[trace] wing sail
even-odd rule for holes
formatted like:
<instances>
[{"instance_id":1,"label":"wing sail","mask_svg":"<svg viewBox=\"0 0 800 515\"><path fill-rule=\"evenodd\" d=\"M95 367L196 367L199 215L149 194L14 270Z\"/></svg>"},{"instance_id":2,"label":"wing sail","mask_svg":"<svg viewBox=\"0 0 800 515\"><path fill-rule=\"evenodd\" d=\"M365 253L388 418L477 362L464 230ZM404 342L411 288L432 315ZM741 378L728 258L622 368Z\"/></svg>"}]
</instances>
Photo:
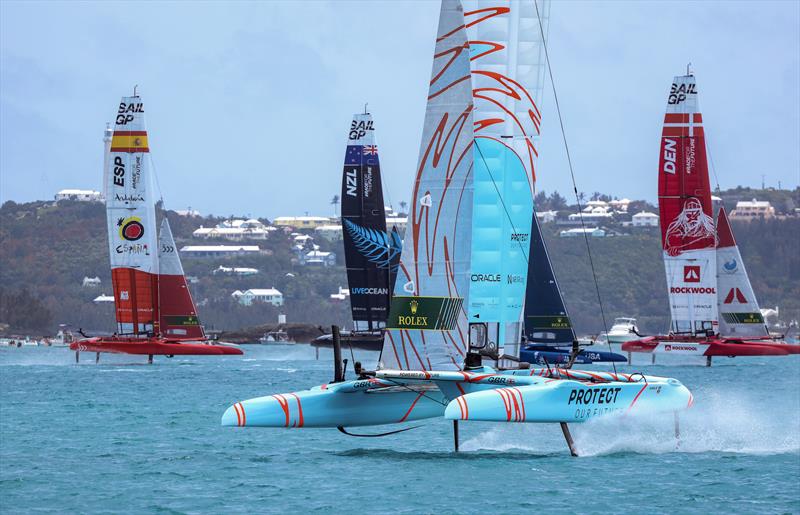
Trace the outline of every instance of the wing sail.
<instances>
[{"instance_id":1,"label":"wing sail","mask_svg":"<svg viewBox=\"0 0 800 515\"><path fill-rule=\"evenodd\" d=\"M385 327L389 306L390 292L399 259L401 243L396 233L387 233L379 160L372 116L368 113L354 115L349 132L342 179L341 207L345 256L352 314L356 330L372 330Z\"/></svg>"},{"instance_id":2,"label":"wing sail","mask_svg":"<svg viewBox=\"0 0 800 515\"><path fill-rule=\"evenodd\" d=\"M660 216L663 254L665 265L672 320L672 333L691 334L718 332L716 268L716 234L713 218L702 115L699 110L697 86L693 75L675 77L669 93L661 140L658 175Z\"/></svg>"},{"instance_id":3,"label":"wing sail","mask_svg":"<svg viewBox=\"0 0 800 515\"><path fill-rule=\"evenodd\" d=\"M419 159L411 196L412 200L388 322L388 329L381 355L381 363L388 368L426 370L435 369L460 369L467 348L469 331L467 313L472 237L473 195L473 147L472 93L470 80L469 49L464 28L464 14L459 0L443 0L441 8Z\"/></svg>"},{"instance_id":4,"label":"wing sail","mask_svg":"<svg viewBox=\"0 0 800 515\"><path fill-rule=\"evenodd\" d=\"M532 194L536 172L537 150L541 119L539 104L544 80L543 40L538 15L542 15L542 28L547 27L548 2L543 2L538 14L533 2L513 0L509 2L491 2L468 0L464 3L466 29L469 42L474 109L475 145L473 150L474 168L474 201L472 267L469 310L469 321L486 323L490 341L496 342L499 354L509 352L513 354L520 337L528 267L530 231L533 205Z\"/></svg>"},{"instance_id":5,"label":"wing sail","mask_svg":"<svg viewBox=\"0 0 800 515\"><path fill-rule=\"evenodd\" d=\"M142 100L137 96L122 98L118 108L107 161L106 189L107 230L115 303L116 318L119 334L147 334L156 332L155 322L158 318L158 283L157 232L152 180L148 157L149 147Z\"/></svg>"}]
</instances>

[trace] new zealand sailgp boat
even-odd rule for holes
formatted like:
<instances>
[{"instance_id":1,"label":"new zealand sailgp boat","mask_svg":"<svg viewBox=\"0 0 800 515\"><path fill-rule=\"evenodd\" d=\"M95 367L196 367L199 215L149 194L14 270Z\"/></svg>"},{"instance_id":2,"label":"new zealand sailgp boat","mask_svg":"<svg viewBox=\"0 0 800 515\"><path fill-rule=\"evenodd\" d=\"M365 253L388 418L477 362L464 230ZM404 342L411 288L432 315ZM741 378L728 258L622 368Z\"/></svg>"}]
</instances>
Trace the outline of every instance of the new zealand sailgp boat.
<instances>
[{"instance_id":1,"label":"new zealand sailgp boat","mask_svg":"<svg viewBox=\"0 0 800 515\"><path fill-rule=\"evenodd\" d=\"M108 169L104 176L107 182L105 186L109 249L111 262L116 318L118 329L113 336L91 337L74 342L69 347L76 352L76 362L81 351L100 353L105 352L148 355L151 362L154 355L208 355L243 354L239 348L209 342L198 320L195 306L188 288L173 237L167 219L163 220L159 236L156 222L155 195L148 157L149 149L142 101L135 93L133 97L123 97L119 105L107 163Z\"/></svg>"},{"instance_id":2,"label":"new zealand sailgp boat","mask_svg":"<svg viewBox=\"0 0 800 515\"><path fill-rule=\"evenodd\" d=\"M343 331L341 337L349 345L362 348L380 350L389 310L390 299L402 247L401 238L395 228L387 232L378 150L372 116L366 112L354 115L349 132L342 178L341 213L346 265L352 315L354 326L353 331ZM333 335L322 335L311 344L318 345L331 345Z\"/></svg>"},{"instance_id":3,"label":"new zealand sailgp boat","mask_svg":"<svg viewBox=\"0 0 800 515\"><path fill-rule=\"evenodd\" d=\"M531 247L527 281L524 328L524 343L519 353L520 361L539 364L565 364L571 362L581 364L600 362L623 362L627 359L622 355L611 352L585 348L581 349L575 357L572 356L573 344L577 339L564 303L549 257L538 219L534 215L531 227Z\"/></svg>"},{"instance_id":4,"label":"new zealand sailgp boat","mask_svg":"<svg viewBox=\"0 0 800 515\"><path fill-rule=\"evenodd\" d=\"M699 108L698 92L694 75L688 74L674 78L669 95L662 134L659 164L659 206L661 222L663 257L665 265L672 323L670 333L626 342L622 347L622 351L706 356L708 366L713 356L785 355L800 352L800 347L772 340L767 331L748 279L725 212L721 210L716 228L713 220L703 121Z\"/></svg>"},{"instance_id":5,"label":"new zealand sailgp boat","mask_svg":"<svg viewBox=\"0 0 800 515\"><path fill-rule=\"evenodd\" d=\"M498 370L482 365L482 355L491 340L513 329L504 324L496 328L482 321L483 313L473 297L476 268L475 240L484 228L476 227L475 218L481 214L473 195L478 195L479 166L494 170L478 162L493 156L517 157L496 146L478 141L479 124L475 123L469 51L473 50L465 29L489 18L516 30L531 26L521 21L530 4L516 3L464 12L459 0L442 1L419 160L411 196L413 200L387 325L387 332L379 368L370 372L355 364L356 380L346 380L338 362L333 382L302 391L261 397L234 403L221 417L224 426L298 427L336 427L347 434L347 427L400 423L443 415L453 420L458 450L457 420L492 420L508 422L560 422L569 440L566 422L581 422L595 416L643 409L676 412L691 405L691 394L679 381L661 377L577 371L557 368ZM513 304L502 304L501 310L517 309L517 328L525 288L521 288ZM505 77L497 76L495 87L514 95ZM527 157L519 157L506 168L522 167ZM514 216L494 220L514 220Z\"/></svg>"}]
</instances>

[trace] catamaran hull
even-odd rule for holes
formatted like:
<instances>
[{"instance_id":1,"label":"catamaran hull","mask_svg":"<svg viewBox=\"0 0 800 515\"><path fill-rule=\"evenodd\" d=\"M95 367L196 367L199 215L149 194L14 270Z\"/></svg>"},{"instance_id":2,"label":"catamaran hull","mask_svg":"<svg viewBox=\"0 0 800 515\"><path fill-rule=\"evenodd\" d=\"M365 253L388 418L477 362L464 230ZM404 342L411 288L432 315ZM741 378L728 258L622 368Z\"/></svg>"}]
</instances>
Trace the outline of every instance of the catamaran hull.
<instances>
[{"instance_id":1,"label":"catamaran hull","mask_svg":"<svg viewBox=\"0 0 800 515\"><path fill-rule=\"evenodd\" d=\"M684 410L692 405L692 394L678 380L666 379L661 381L613 382L597 384L587 384L579 381L561 380L551 381L540 384L481 391L460 396L449 403L445 411L445 418L455 420L531 423L579 423L601 416L620 415L632 412L664 412Z\"/></svg>"},{"instance_id":2,"label":"catamaran hull","mask_svg":"<svg viewBox=\"0 0 800 515\"><path fill-rule=\"evenodd\" d=\"M156 338L147 339L127 338L90 338L70 344L70 350L85 352L117 353L140 355L243 355L242 350L235 346L190 342L182 343Z\"/></svg>"},{"instance_id":3,"label":"catamaran hull","mask_svg":"<svg viewBox=\"0 0 800 515\"><path fill-rule=\"evenodd\" d=\"M800 345L756 341L717 339L700 339L660 337L656 336L628 342L621 347L623 351L629 352L667 354L694 356L779 356L800 353Z\"/></svg>"},{"instance_id":4,"label":"catamaran hull","mask_svg":"<svg viewBox=\"0 0 800 515\"><path fill-rule=\"evenodd\" d=\"M359 386L370 381L347 381L333 385L325 385L308 390L293 393L272 395L238 402L226 410L221 419L221 426L293 428L326 428L380 425L406 422L442 416L446 402L439 390L429 389L418 391L403 387L391 387L360 391Z\"/></svg>"},{"instance_id":5,"label":"catamaran hull","mask_svg":"<svg viewBox=\"0 0 800 515\"><path fill-rule=\"evenodd\" d=\"M565 364L569 362L571 351L566 349L554 349L550 350L530 349L522 349L519 356L520 361L536 364L544 365L549 364ZM583 349L573 363L580 364L589 364L603 362L627 362L625 356L612 352Z\"/></svg>"}]
</instances>

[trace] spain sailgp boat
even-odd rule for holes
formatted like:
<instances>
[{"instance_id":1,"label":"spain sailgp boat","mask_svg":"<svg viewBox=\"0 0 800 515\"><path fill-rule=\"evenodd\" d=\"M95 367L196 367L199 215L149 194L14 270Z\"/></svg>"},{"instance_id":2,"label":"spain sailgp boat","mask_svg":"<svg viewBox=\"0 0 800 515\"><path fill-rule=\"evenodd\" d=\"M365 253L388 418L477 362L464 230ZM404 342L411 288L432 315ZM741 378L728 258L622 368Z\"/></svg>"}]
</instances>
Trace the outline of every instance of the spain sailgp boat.
<instances>
[{"instance_id":1,"label":"spain sailgp boat","mask_svg":"<svg viewBox=\"0 0 800 515\"><path fill-rule=\"evenodd\" d=\"M648 337L627 342L622 345L622 351L706 356L709 367L713 356L773 356L800 353L800 346L772 340L765 325L724 209L720 210L716 227L713 219L703 119L699 109L698 90L694 75L688 73L674 78L669 95L662 133L658 177L663 256L666 273L672 323L669 334Z\"/></svg>"},{"instance_id":2,"label":"spain sailgp boat","mask_svg":"<svg viewBox=\"0 0 800 515\"><path fill-rule=\"evenodd\" d=\"M365 109L364 113L354 115L349 130L342 176L341 213L350 304L354 326L353 331L343 331L341 337L347 345L374 350L380 350L389 310L389 304L403 241L396 229L387 230L379 160L374 124L371 114ZM312 345L332 345L332 335L328 334L315 339Z\"/></svg>"},{"instance_id":3,"label":"spain sailgp boat","mask_svg":"<svg viewBox=\"0 0 800 515\"><path fill-rule=\"evenodd\" d=\"M642 410L677 412L691 405L691 393L677 380L659 377L549 368L497 370L482 363L485 354L497 355L500 343L519 340L524 284L512 283L514 294L501 293L504 298L499 306L487 304L499 291L485 289L475 274L489 275L492 284L506 269L480 267L500 267L500 262L480 260L476 241L490 227L475 218L493 215L491 199L475 199L487 191L477 182L494 178L493 196L504 198L506 207L531 205L529 182L524 195L515 192L503 197L504 188L515 189L527 178L528 155L512 151L516 144L533 153L532 140L525 136L506 146L500 138L488 137L479 142L482 125L476 121L480 112L473 100L479 93L469 61L477 55L475 45L500 55L530 52L530 47L502 44L523 28L530 28L531 4L518 2L464 12L459 0L442 0L419 159L412 191L413 201L390 308L381 362L376 370L364 370L356 363L357 380L347 380L337 359L333 382L302 391L260 397L235 403L221 416L223 426L303 428L308 427L335 427L347 434L350 427L401 423L441 416L454 420L455 447L458 451L458 420L488 420L508 422L561 422L571 450L575 454L566 423L581 422L600 415ZM506 99L498 103L504 113L523 112L533 124L533 110L515 110L514 100L527 101L522 85L502 74L495 74L493 89ZM494 215L494 228L530 227L531 212ZM508 234L502 235L505 256L523 256L528 249ZM467 29L490 19L485 35L496 39L468 40ZM508 160L506 165L495 169L489 159ZM516 268L520 261L504 264ZM502 180L493 173L503 170ZM513 322L506 317L516 312Z\"/></svg>"},{"instance_id":4,"label":"spain sailgp boat","mask_svg":"<svg viewBox=\"0 0 800 515\"><path fill-rule=\"evenodd\" d=\"M151 363L153 355L224 355L243 354L236 346L213 344L208 340L198 319L194 302L189 291L169 224L165 217L157 233L155 192L148 157L149 147L141 98L135 94L131 97L123 97L119 105L106 166L105 181L108 243L111 263L117 330L113 336L88 337L72 343L69 348L76 351L76 362L81 351L96 352L96 361L103 352L147 355Z\"/></svg>"}]
</instances>

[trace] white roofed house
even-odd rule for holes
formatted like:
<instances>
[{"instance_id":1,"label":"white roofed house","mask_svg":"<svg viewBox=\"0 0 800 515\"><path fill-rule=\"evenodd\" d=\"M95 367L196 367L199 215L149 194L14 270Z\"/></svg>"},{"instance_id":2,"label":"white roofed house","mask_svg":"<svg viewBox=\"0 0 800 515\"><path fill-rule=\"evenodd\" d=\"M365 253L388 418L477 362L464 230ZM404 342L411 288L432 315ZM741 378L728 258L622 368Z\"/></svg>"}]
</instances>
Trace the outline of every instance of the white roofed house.
<instances>
[{"instance_id":1,"label":"white roofed house","mask_svg":"<svg viewBox=\"0 0 800 515\"><path fill-rule=\"evenodd\" d=\"M233 219L224 221L213 227L207 228L202 226L193 232L193 237L204 238L223 238L231 240L254 239L266 239L270 233L277 230L275 227L268 226L256 219Z\"/></svg>"},{"instance_id":2,"label":"white roofed house","mask_svg":"<svg viewBox=\"0 0 800 515\"><path fill-rule=\"evenodd\" d=\"M102 193L98 191L92 190L70 189L63 189L55 194L55 201L67 200L71 200L85 202L102 202L103 200Z\"/></svg>"},{"instance_id":3,"label":"white roofed house","mask_svg":"<svg viewBox=\"0 0 800 515\"><path fill-rule=\"evenodd\" d=\"M284 302L283 294L278 290L274 288L256 289L249 289L244 291L236 290L230 295L234 298L242 305L249 306L255 303L268 303L274 306L282 306Z\"/></svg>"},{"instance_id":4,"label":"white roofed house","mask_svg":"<svg viewBox=\"0 0 800 515\"><path fill-rule=\"evenodd\" d=\"M574 229L564 230L560 231L559 235L563 238L568 237L583 237L585 234L594 237L605 237L606 233L603 229L597 228L572 228Z\"/></svg>"},{"instance_id":5,"label":"white roofed house","mask_svg":"<svg viewBox=\"0 0 800 515\"><path fill-rule=\"evenodd\" d=\"M735 208L729 215L730 219L735 220L750 221L761 218L765 219L774 218L776 215L775 210L769 201L759 201L754 198L752 201L738 201Z\"/></svg>"},{"instance_id":6,"label":"white roofed house","mask_svg":"<svg viewBox=\"0 0 800 515\"><path fill-rule=\"evenodd\" d=\"M241 267L226 267L221 265L217 268L211 271L214 276L219 274L241 276L255 275L259 273L259 270L255 268Z\"/></svg>"},{"instance_id":7,"label":"white roofed house","mask_svg":"<svg viewBox=\"0 0 800 515\"><path fill-rule=\"evenodd\" d=\"M301 265L308 266L325 266L323 267L334 266L336 263L336 254L333 252L314 250L300 256L299 260Z\"/></svg>"},{"instance_id":8,"label":"white roofed house","mask_svg":"<svg viewBox=\"0 0 800 515\"><path fill-rule=\"evenodd\" d=\"M659 223L659 216L653 213L642 211L632 216L631 225L634 227L658 227Z\"/></svg>"},{"instance_id":9,"label":"white roofed house","mask_svg":"<svg viewBox=\"0 0 800 515\"><path fill-rule=\"evenodd\" d=\"M612 214L607 206L595 205L593 206L588 206L583 210L582 214L575 213L568 216L568 220L573 222L582 220L585 221L610 221L613 217L613 212ZM603 201L589 201L589 204L597 204Z\"/></svg>"},{"instance_id":10,"label":"white roofed house","mask_svg":"<svg viewBox=\"0 0 800 515\"><path fill-rule=\"evenodd\" d=\"M83 279L82 283L82 287L87 288L91 288L98 287L101 285L101 281L99 277L95 277L91 278L87 276L86 275Z\"/></svg>"},{"instance_id":11,"label":"white roofed house","mask_svg":"<svg viewBox=\"0 0 800 515\"><path fill-rule=\"evenodd\" d=\"M260 247L256 245L188 245L181 248L180 252L182 256L201 257L224 257L259 254L261 251Z\"/></svg>"},{"instance_id":12,"label":"white roofed house","mask_svg":"<svg viewBox=\"0 0 800 515\"><path fill-rule=\"evenodd\" d=\"M342 231L342 226L337 224L338 225L325 225L315 228L315 233L321 237L331 242L340 240L343 238Z\"/></svg>"},{"instance_id":13,"label":"white roofed house","mask_svg":"<svg viewBox=\"0 0 800 515\"><path fill-rule=\"evenodd\" d=\"M545 211L537 211L536 214L538 220L542 223L550 223L555 221L557 217L558 212L554 210L549 210Z\"/></svg>"}]
</instances>

